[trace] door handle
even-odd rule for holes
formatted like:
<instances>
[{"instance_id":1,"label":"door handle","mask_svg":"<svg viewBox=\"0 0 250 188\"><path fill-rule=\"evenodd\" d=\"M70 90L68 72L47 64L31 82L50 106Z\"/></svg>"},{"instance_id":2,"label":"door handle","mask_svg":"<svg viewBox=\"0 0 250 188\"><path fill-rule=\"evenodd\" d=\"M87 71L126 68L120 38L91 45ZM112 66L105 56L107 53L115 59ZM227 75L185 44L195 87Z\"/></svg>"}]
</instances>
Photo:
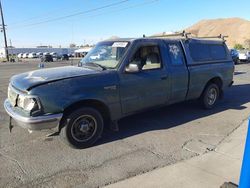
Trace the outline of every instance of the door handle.
<instances>
[{"instance_id":1,"label":"door handle","mask_svg":"<svg viewBox=\"0 0 250 188\"><path fill-rule=\"evenodd\" d=\"M163 76L162 75L161 80L166 80L168 76Z\"/></svg>"}]
</instances>

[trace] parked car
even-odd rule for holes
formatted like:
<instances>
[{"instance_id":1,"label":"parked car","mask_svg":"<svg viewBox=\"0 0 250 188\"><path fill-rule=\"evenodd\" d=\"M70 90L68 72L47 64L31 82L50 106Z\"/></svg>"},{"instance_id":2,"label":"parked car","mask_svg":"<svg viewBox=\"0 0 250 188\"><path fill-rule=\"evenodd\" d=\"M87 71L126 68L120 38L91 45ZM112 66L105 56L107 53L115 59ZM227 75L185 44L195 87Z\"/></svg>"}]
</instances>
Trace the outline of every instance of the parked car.
<instances>
[{"instance_id":1,"label":"parked car","mask_svg":"<svg viewBox=\"0 0 250 188\"><path fill-rule=\"evenodd\" d=\"M54 129L71 147L84 148L92 146L102 135L105 123L114 129L118 129L118 120L124 117L153 107L162 106L189 100L198 99L204 108L209 109L214 108L226 89L232 85L233 81L234 64L224 40L211 40L187 38L183 39L146 38L126 39L109 40L98 43L80 62L78 66L69 66L33 71L16 75L11 78L8 90L8 99L5 100L4 105L6 111L18 125L31 130ZM95 54L99 54L105 50L101 58L91 59Z\"/></svg>"},{"instance_id":2,"label":"parked car","mask_svg":"<svg viewBox=\"0 0 250 188\"><path fill-rule=\"evenodd\" d=\"M30 53L24 53L22 57L23 58L28 58L29 54Z\"/></svg>"},{"instance_id":3,"label":"parked car","mask_svg":"<svg viewBox=\"0 0 250 188\"><path fill-rule=\"evenodd\" d=\"M250 60L250 51L244 50L240 51L239 52L239 60L243 62L249 62Z\"/></svg>"},{"instance_id":4,"label":"parked car","mask_svg":"<svg viewBox=\"0 0 250 188\"><path fill-rule=\"evenodd\" d=\"M22 58L23 57L23 53L19 53L17 56L18 58Z\"/></svg>"},{"instance_id":5,"label":"parked car","mask_svg":"<svg viewBox=\"0 0 250 188\"><path fill-rule=\"evenodd\" d=\"M38 52L37 54L36 52L36 56L40 58L44 55L43 54L42 52Z\"/></svg>"},{"instance_id":6,"label":"parked car","mask_svg":"<svg viewBox=\"0 0 250 188\"><path fill-rule=\"evenodd\" d=\"M230 53L233 60L235 64L238 64L239 62L239 54L237 50L235 49L230 49Z\"/></svg>"},{"instance_id":7,"label":"parked car","mask_svg":"<svg viewBox=\"0 0 250 188\"><path fill-rule=\"evenodd\" d=\"M41 62L53 62L53 58L52 55L48 54L44 55L41 57Z\"/></svg>"},{"instance_id":8,"label":"parked car","mask_svg":"<svg viewBox=\"0 0 250 188\"><path fill-rule=\"evenodd\" d=\"M61 60L69 60L69 56L67 54L63 54L61 57Z\"/></svg>"},{"instance_id":9,"label":"parked car","mask_svg":"<svg viewBox=\"0 0 250 188\"><path fill-rule=\"evenodd\" d=\"M58 56L56 52L51 52L50 55L52 55L53 58L56 58Z\"/></svg>"},{"instance_id":10,"label":"parked car","mask_svg":"<svg viewBox=\"0 0 250 188\"><path fill-rule=\"evenodd\" d=\"M71 58L75 56L75 54L73 53L69 54L67 54L69 58L70 57Z\"/></svg>"},{"instance_id":11,"label":"parked car","mask_svg":"<svg viewBox=\"0 0 250 188\"><path fill-rule=\"evenodd\" d=\"M36 53L32 52L34 53L29 53L28 58L37 58L37 57Z\"/></svg>"}]
</instances>

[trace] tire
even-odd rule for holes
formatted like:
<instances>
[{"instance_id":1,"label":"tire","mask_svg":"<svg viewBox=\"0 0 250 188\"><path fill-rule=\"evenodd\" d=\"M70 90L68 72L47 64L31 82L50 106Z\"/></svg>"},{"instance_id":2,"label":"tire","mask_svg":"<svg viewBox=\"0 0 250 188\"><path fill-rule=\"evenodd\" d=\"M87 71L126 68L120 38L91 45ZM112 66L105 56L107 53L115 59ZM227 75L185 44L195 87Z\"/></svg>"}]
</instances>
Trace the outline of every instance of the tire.
<instances>
[{"instance_id":1,"label":"tire","mask_svg":"<svg viewBox=\"0 0 250 188\"><path fill-rule=\"evenodd\" d=\"M217 84L213 83L209 83L211 84L207 85L200 99L201 101L201 105L202 103L203 108L207 109L211 109L215 107L216 103L217 103L220 95L220 90Z\"/></svg>"},{"instance_id":2,"label":"tire","mask_svg":"<svg viewBox=\"0 0 250 188\"><path fill-rule=\"evenodd\" d=\"M83 107L85 108L81 108L74 111L66 117L64 119L62 122L63 124L60 132L60 136L63 140L65 142L70 146L74 148L78 148L80 149L87 148L91 146L101 137L103 130L104 125L102 116L98 111L93 108L87 107Z\"/></svg>"}]
</instances>

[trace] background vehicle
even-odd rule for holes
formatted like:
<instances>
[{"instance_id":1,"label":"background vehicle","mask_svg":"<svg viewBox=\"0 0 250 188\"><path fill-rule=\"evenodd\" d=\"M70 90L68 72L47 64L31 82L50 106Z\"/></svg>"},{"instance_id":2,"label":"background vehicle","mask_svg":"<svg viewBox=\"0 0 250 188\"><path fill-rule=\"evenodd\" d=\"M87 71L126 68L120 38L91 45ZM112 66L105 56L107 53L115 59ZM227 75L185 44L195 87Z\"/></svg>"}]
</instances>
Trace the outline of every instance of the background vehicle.
<instances>
[{"instance_id":1,"label":"background vehicle","mask_svg":"<svg viewBox=\"0 0 250 188\"><path fill-rule=\"evenodd\" d=\"M239 62L239 54L237 50L235 49L230 49L230 53L233 60L235 64L238 64Z\"/></svg>"},{"instance_id":2,"label":"background vehicle","mask_svg":"<svg viewBox=\"0 0 250 188\"><path fill-rule=\"evenodd\" d=\"M234 64L224 40L211 40L187 38L175 39L149 38L141 38L137 39L129 39L109 40L98 43L79 63L79 67L69 66L34 71L17 75L11 78L9 89L9 97L5 102L5 108L8 114L22 127L33 130L56 128L65 142L73 147L84 148L92 146L101 136L104 128L104 124L108 122L112 128L118 129L117 121L126 116L158 106L162 106L189 100L198 99L204 109L212 109L223 95L224 90L232 85L233 81ZM31 114L23 122L21 113ZM21 112L14 109L21 109ZM101 54L99 58L96 54Z\"/></svg>"},{"instance_id":3,"label":"background vehicle","mask_svg":"<svg viewBox=\"0 0 250 188\"><path fill-rule=\"evenodd\" d=\"M40 58L44 55L43 54L42 52L38 52L37 54L36 52L36 56Z\"/></svg>"},{"instance_id":4,"label":"background vehicle","mask_svg":"<svg viewBox=\"0 0 250 188\"><path fill-rule=\"evenodd\" d=\"M56 58L58 56L56 52L51 52L50 55L52 55L53 58Z\"/></svg>"},{"instance_id":5,"label":"background vehicle","mask_svg":"<svg viewBox=\"0 0 250 188\"><path fill-rule=\"evenodd\" d=\"M70 58L74 57L74 53L72 54L67 54L69 58Z\"/></svg>"},{"instance_id":6,"label":"background vehicle","mask_svg":"<svg viewBox=\"0 0 250 188\"><path fill-rule=\"evenodd\" d=\"M62 60L69 60L69 56L66 54L62 54L61 59Z\"/></svg>"},{"instance_id":7,"label":"background vehicle","mask_svg":"<svg viewBox=\"0 0 250 188\"><path fill-rule=\"evenodd\" d=\"M22 58L23 57L23 53L19 53L17 56L18 58Z\"/></svg>"},{"instance_id":8,"label":"background vehicle","mask_svg":"<svg viewBox=\"0 0 250 188\"><path fill-rule=\"evenodd\" d=\"M239 60L243 62L249 62L250 60L250 52L246 50L241 50L243 51L239 51Z\"/></svg>"},{"instance_id":9,"label":"background vehicle","mask_svg":"<svg viewBox=\"0 0 250 188\"><path fill-rule=\"evenodd\" d=\"M41 57L41 62L53 62L53 58L52 55L48 54L44 55Z\"/></svg>"},{"instance_id":10,"label":"background vehicle","mask_svg":"<svg viewBox=\"0 0 250 188\"><path fill-rule=\"evenodd\" d=\"M28 58L29 54L30 53L24 53L22 57L23 58Z\"/></svg>"},{"instance_id":11,"label":"background vehicle","mask_svg":"<svg viewBox=\"0 0 250 188\"><path fill-rule=\"evenodd\" d=\"M29 53L28 58L37 58L37 57L36 53L32 52L34 53Z\"/></svg>"}]
</instances>

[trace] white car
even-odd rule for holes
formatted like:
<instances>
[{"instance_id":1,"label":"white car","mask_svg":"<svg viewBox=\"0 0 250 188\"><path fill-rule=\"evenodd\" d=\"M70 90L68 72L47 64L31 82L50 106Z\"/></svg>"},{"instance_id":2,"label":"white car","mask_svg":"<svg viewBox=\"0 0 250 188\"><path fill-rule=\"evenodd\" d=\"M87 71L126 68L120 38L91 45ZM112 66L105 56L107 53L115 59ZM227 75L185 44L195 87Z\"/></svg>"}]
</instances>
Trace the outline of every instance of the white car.
<instances>
[{"instance_id":1,"label":"white car","mask_svg":"<svg viewBox=\"0 0 250 188\"><path fill-rule=\"evenodd\" d=\"M37 57L36 53L32 52L34 53L29 53L28 58L36 58Z\"/></svg>"},{"instance_id":2,"label":"white car","mask_svg":"<svg viewBox=\"0 0 250 188\"><path fill-rule=\"evenodd\" d=\"M56 52L51 52L50 55L52 55L53 59L54 58L58 56Z\"/></svg>"},{"instance_id":3,"label":"white car","mask_svg":"<svg viewBox=\"0 0 250 188\"><path fill-rule=\"evenodd\" d=\"M17 56L18 58L22 58L23 57L23 53L19 53Z\"/></svg>"},{"instance_id":4,"label":"white car","mask_svg":"<svg viewBox=\"0 0 250 188\"><path fill-rule=\"evenodd\" d=\"M250 61L250 51L239 51L239 60L242 61Z\"/></svg>"},{"instance_id":5,"label":"white car","mask_svg":"<svg viewBox=\"0 0 250 188\"><path fill-rule=\"evenodd\" d=\"M35 56L39 57L43 56L43 53L41 52L39 52L35 54L37 55Z\"/></svg>"},{"instance_id":6,"label":"white car","mask_svg":"<svg viewBox=\"0 0 250 188\"><path fill-rule=\"evenodd\" d=\"M28 58L29 54L30 53L24 53L22 57L23 58Z\"/></svg>"}]
</instances>

